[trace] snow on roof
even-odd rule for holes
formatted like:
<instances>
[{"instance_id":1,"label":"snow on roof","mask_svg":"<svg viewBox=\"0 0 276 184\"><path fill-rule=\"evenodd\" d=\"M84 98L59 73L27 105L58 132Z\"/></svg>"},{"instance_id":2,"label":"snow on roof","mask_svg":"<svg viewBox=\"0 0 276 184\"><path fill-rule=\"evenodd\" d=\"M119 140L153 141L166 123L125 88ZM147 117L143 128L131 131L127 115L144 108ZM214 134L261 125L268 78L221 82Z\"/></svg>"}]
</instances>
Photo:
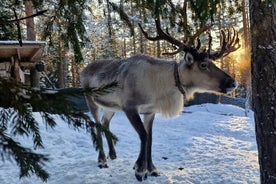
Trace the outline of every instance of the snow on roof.
<instances>
[{"instance_id":1,"label":"snow on roof","mask_svg":"<svg viewBox=\"0 0 276 184\"><path fill-rule=\"evenodd\" d=\"M18 44L19 46L19 41L17 40L0 40L0 45L13 44ZM35 41L25 40L21 42L24 44L42 44L46 45L47 42L43 41Z\"/></svg>"},{"instance_id":2,"label":"snow on roof","mask_svg":"<svg viewBox=\"0 0 276 184\"><path fill-rule=\"evenodd\" d=\"M22 46L20 45L18 40L1 40L0 43L0 62L3 61L10 61L11 57L17 56L16 57L22 62L36 62L41 60L42 55L44 48L47 43L48 42L42 41L30 41L26 40L22 41Z\"/></svg>"}]
</instances>

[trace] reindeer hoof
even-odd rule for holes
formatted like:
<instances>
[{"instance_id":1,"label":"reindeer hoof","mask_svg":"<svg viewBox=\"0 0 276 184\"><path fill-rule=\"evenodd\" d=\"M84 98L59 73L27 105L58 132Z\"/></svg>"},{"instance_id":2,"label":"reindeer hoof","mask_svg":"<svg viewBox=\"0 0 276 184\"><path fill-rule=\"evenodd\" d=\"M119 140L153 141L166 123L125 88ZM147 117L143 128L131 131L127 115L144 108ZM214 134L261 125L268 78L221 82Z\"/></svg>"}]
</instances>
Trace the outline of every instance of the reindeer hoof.
<instances>
[{"instance_id":1,"label":"reindeer hoof","mask_svg":"<svg viewBox=\"0 0 276 184\"><path fill-rule=\"evenodd\" d=\"M103 168L108 168L107 162L105 162L101 161L101 163L99 160L98 165L98 167L102 169Z\"/></svg>"},{"instance_id":2,"label":"reindeer hoof","mask_svg":"<svg viewBox=\"0 0 276 184\"><path fill-rule=\"evenodd\" d=\"M135 164L133 168L135 171L135 175L137 180L141 182L142 181L147 179L147 170L141 168L139 169L137 164Z\"/></svg>"},{"instance_id":3,"label":"reindeer hoof","mask_svg":"<svg viewBox=\"0 0 276 184\"><path fill-rule=\"evenodd\" d=\"M116 153L109 153L109 156L111 160L113 160L117 158L117 157Z\"/></svg>"},{"instance_id":4,"label":"reindeer hoof","mask_svg":"<svg viewBox=\"0 0 276 184\"><path fill-rule=\"evenodd\" d=\"M136 173L135 175L137 180L141 182L142 182L142 181L147 179L147 175L145 172L144 174L140 173Z\"/></svg>"},{"instance_id":5,"label":"reindeer hoof","mask_svg":"<svg viewBox=\"0 0 276 184\"><path fill-rule=\"evenodd\" d=\"M102 169L103 168L108 168L108 166L109 165L105 164L104 165L98 164L98 167Z\"/></svg>"}]
</instances>

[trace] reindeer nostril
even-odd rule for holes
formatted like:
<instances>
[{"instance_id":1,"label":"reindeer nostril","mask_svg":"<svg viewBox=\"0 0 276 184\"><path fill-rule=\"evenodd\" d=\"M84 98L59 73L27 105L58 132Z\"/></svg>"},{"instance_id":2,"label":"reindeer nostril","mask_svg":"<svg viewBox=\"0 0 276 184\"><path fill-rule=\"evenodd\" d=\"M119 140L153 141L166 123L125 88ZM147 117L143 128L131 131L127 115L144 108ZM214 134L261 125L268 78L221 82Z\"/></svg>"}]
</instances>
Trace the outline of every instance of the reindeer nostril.
<instances>
[{"instance_id":1,"label":"reindeer nostril","mask_svg":"<svg viewBox=\"0 0 276 184\"><path fill-rule=\"evenodd\" d=\"M226 79L225 83L225 87L230 88L235 88L237 86L237 82L231 78L227 78L229 79Z\"/></svg>"},{"instance_id":2,"label":"reindeer nostril","mask_svg":"<svg viewBox=\"0 0 276 184\"><path fill-rule=\"evenodd\" d=\"M235 80L232 84L233 89L234 88L238 87L238 82L236 81Z\"/></svg>"},{"instance_id":3,"label":"reindeer nostril","mask_svg":"<svg viewBox=\"0 0 276 184\"><path fill-rule=\"evenodd\" d=\"M221 88L221 92L226 93L228 93L234 90L238 85L238 83L236 81L229 77L229 78L224 79L221 83L220 88Z\"/></svg>"}]
</instances>

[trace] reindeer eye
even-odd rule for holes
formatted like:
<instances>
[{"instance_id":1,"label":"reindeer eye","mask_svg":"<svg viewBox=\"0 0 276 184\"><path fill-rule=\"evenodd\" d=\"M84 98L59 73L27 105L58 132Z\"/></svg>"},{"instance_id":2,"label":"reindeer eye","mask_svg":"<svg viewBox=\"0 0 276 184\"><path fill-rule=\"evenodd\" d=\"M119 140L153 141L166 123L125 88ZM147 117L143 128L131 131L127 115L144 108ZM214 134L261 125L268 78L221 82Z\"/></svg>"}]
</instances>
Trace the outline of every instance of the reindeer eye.
<instances>
[{"instance_id":1,"label":"reindeer eye","mask_svg":"<svg viewBox=\"0 0 276 184\"><path fill-rule=\"evenodd\" d=\"M208 67L208 62L201 62L200 64L200 68L204 70L206 70Z\"/></svg>"}]
</instances>

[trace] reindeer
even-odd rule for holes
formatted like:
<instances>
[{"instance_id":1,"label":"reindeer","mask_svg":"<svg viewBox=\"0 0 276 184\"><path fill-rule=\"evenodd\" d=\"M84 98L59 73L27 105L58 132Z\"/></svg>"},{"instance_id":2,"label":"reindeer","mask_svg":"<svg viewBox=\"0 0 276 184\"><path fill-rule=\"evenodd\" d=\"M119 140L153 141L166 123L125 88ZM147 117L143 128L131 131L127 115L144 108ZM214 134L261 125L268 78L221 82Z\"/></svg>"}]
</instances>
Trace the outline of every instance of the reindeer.
<instances>
[{"instance_id":1,"label":"reindeer","mask_svg":"<svg viewBox=\"0 0 276 184\"><path fill-rule=\"evenodd\" d=\"M156 20L157 37L149 37L140 24L139 25L144 36L150 40L165 40L177 46L178 50L172 53L166 54L175 54L182 51L185 52L184 59L179 63L151 57L144 55L138 55L125 59L116 59L96 61L89 64L81 73L82 88L95 87L99 87L116 80L118 84L111 92L98 97L86 96L87 104L96 123L102 123L108 130L111 119L116 111L123 111L138 134L140 139L140 152L134 167L135 171L135 175L138 181L146 179L148 175L157 177L160 173L156 168L152 161L152 128L155 115L157 112L166 117L173 117L178 115L182 112L184 105L184 100L192 97L194 92L206 92L229 93L238 85L234 79L218 68L211 61L222 57L240 48L238 34L236 34L231 38L228 31L228 37L222 30L222 46L220 50L211 53L211 41L209 41L209 49L206 51L199 51L200 47L200 43L199 38L197 47L190 46L174 38L169 34L161 29L160 20ZM102 144L102 136L100 131L98 131L98 137L100 141L100 146L98 160L98 166L101 168L107 168L107 159L104 152ZM117 158L113 142L107 138L109 150L109 157L113 159ZM101 108L104 112L101 120L99 112ZM139 116L143 114L143 120Z\"/></svg>"}]
</instances>

